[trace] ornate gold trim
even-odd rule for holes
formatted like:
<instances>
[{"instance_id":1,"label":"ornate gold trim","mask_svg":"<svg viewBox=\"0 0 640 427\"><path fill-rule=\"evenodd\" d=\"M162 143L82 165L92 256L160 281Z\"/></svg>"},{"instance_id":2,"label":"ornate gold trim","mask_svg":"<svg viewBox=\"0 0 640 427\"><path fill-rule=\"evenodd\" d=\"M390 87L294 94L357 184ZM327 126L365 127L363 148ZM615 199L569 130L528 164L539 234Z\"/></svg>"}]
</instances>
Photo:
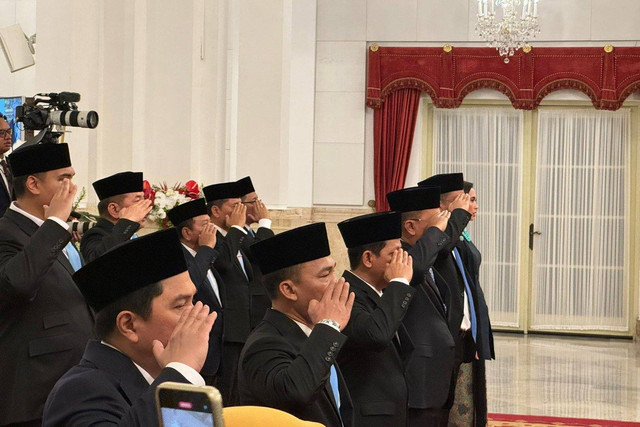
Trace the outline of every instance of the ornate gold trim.
<instances>
[{"instance_id":1,"label":"ornate gold trim","mask_svg":"<svg viewBox=\"0 0 640 427\"><path fill-rule=\"evenodd\" d=\"M376 52L379 48L380 47L376 44L378 43L374 43L370 45L370 49L372 52Z\"/></svg>"},{"instance_id":2,"label":"ornate gold trim","mask_svg":"<svg viewBox=\"0 0 640 427\"><path fill-rule=\"evenodd\" d=\"M447 53L451 52L452 50L452 46L449 44L445 44L443 47L443 51Z\"/></svg>"}]
</instances>

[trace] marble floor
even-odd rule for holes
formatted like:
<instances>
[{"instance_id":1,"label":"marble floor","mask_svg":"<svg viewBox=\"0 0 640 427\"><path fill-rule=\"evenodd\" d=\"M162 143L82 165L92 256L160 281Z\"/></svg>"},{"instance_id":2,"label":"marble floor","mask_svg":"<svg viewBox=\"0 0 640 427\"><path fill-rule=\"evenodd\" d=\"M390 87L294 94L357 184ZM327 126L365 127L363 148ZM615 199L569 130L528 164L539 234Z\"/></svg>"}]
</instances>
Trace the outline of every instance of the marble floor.
<instances>
[{"instance_id":1,"label":"marble floor","mask_svg":"<svg viewBox=\"0 0 640 427\"><path fill-rule=\"evenodd\" d=\"M496 360L487 363L488 408L490 413L499 413L635 421L640 421L640 343L631 340L592 338L563 337L543 335L525 335L498 333L495 337Z\"/></svg>"}]
</instances>

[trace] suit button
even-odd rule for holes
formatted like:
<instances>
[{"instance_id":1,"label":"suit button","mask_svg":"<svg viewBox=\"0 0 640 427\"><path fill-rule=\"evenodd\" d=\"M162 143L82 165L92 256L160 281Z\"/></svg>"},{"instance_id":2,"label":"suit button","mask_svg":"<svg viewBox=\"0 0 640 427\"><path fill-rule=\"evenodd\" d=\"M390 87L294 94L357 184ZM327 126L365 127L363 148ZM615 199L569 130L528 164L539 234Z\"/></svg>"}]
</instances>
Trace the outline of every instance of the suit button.
<instances>
[{"instance_id":1,"label":"suit button","mask_svg":"<svg viewBox=\"0 0 640 427\"><path fill-rule=\"evenodd\" d=\"M402 308L405 308L407 305L406 301L405 303L404 301L401 305Z\"/></svg>"},{"instance_id":2,"label":"suit button","mask_svg":"<svg viewBox=\"0 0 640 427\"><path fill-rule=\"evenodd\" d=\"M330 350L335 351L336 349L336 347L332 346L331 345Z\"/></svg>"},{"instance_id":3,"label":"suit button","mask_svg":"<svg viewBox=\"0 0 640 427\"><path fill-rule=\"evenodd\" d=\"M337 347L339 346L339 343L338 342L334 342L333 345Z\"/></svg>"},{"instance_id":4,"label":"suit button","mask_svg":"<svg viewBox=\"0 0 640 427\"><path fill-rule=\"evenodd\" d=\"M325 361L330 362L331 360L331 358L329 357L325 357Z\"/></svg>"}]
</instances>

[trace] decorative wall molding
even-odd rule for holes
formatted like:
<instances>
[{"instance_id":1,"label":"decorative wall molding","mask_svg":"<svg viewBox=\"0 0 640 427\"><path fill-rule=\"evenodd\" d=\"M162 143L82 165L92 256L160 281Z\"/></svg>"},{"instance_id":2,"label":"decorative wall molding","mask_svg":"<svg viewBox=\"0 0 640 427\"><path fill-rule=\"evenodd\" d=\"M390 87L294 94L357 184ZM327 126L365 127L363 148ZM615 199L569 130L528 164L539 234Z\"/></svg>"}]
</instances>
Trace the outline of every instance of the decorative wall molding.
<instances>
[{"instance_id":1,"label":"decorative wall molding","mask_svg":"<svg viewBox=\"0 0 640 427\"><path fill-rule=\"evenodd\" d=\"M588 95L596 109L617 110L631 93L640 91L640 47L615 47L608 45L603 48L587 47L557 48L533 48L528 52L518 51L506 65L495 49L485 48L381 47L374 44L369 47L368 68L367 106L378 109L390 93L403 88L415 88L427 93L438 108L458 108L467 94L478 89L488 88L498 90L509 98L515 109L535 110L544 97L552 92L563 89L575 89Z\"/></svg>"}]
</instances>

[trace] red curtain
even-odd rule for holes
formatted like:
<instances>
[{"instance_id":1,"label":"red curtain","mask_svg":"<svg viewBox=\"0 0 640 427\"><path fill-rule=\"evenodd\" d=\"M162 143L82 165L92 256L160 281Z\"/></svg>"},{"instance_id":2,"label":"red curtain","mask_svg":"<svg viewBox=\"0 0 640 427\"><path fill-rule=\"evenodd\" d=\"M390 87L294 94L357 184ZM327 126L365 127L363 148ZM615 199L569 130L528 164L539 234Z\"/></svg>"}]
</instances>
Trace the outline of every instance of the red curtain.
<instances>
[{"instance_id":1,"label":"red curtain","mask_svg":"<svg viewBox=\"0 0 640 427\"><path fill-rule=\"evenodd\" d=\"M381 107L374 112L374 179L376 202L376 208L377 212L390 210L386 198L387 193L404 187L413 139L420 97L420 89L400 89L388 95Z\"/></svg>"}]
</instances>

